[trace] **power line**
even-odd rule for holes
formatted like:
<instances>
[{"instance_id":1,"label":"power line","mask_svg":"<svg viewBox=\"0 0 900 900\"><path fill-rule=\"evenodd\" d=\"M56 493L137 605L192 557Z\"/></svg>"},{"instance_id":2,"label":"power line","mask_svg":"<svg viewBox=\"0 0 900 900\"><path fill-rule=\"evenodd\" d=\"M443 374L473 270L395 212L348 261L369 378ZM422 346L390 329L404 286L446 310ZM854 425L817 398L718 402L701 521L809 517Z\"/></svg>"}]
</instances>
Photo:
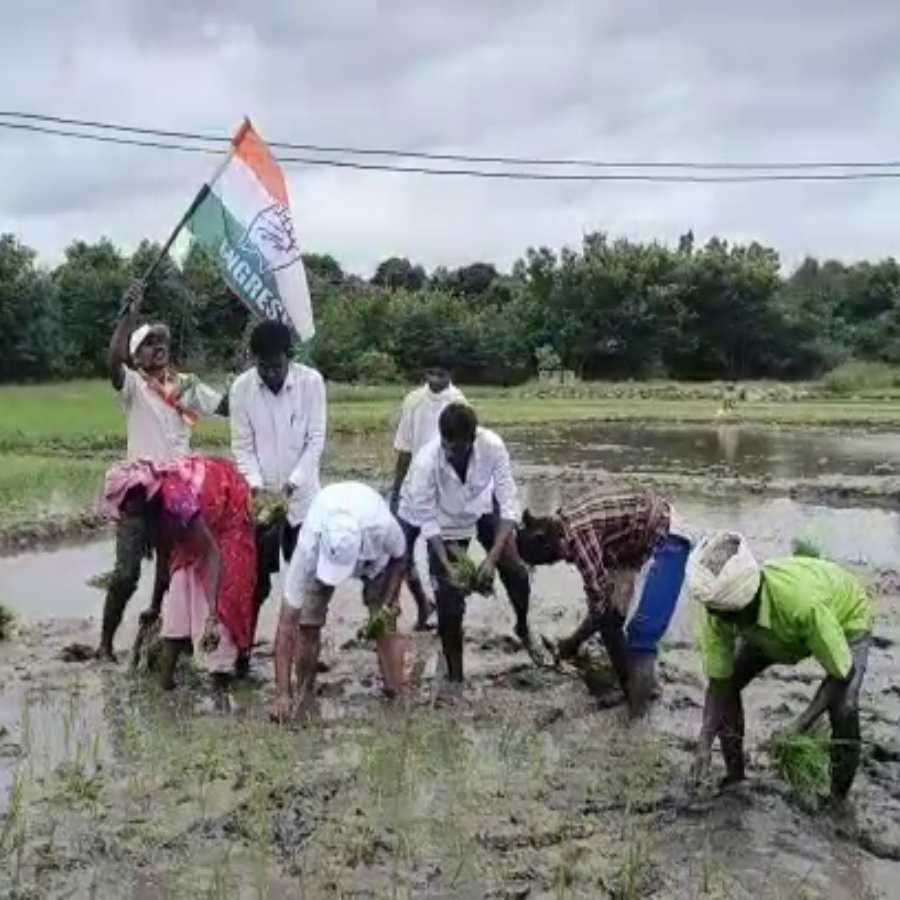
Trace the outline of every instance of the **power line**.
<instances>
[{"instance_id":1,"label":"power line","mask_svg":"<svg viewBox=\"0 0 900 900\"><path fill-rule=\"evenodd\" d=\"M328 158L283 155L275 158L283 164L382 172L439 176L451 176L513 181L531 181L580 183L599 182L664 183L674 184L685 183L729 184L768 182L826 182L900 179L900 170L883 169L846 172L780 172L724 175L612 173L598 174L533 172L518 170L488 170L465 168L442 168L427 166L401 166L385 163L374 163ZM0 121L0 128L52 135L100 143L221 156L226 150L164 141L95 134L26 123Z\"/></svg>"},{"instance_id":2,"label":"power line","mask_svg":"<svg viewBox=\"0 0 900 900\"><path fill-rule=\"evenodd\" d=\"M415 158L436 161L484 164L622 169L751 170L763 171L833 169L891 169L900 167L900 160L842 161L749 162L643 161L618 162L579 158L558 158L460 154L402 150L394 148L371 148L276 141L266 141L271 148L359 156L382 156L398 158ZM0 111L0 117L11 118L157 137L225 144L231 142L228 136L134 126L100 121L17 111Z\"/></svg>"}]
</instances>

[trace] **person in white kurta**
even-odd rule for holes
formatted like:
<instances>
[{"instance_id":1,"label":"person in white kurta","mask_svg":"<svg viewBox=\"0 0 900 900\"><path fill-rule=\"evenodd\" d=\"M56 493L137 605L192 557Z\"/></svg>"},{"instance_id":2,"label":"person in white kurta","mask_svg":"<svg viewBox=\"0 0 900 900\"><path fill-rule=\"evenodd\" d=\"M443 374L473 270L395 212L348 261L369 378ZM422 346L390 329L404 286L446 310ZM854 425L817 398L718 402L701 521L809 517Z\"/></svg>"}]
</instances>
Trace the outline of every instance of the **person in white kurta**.
<instances>
[{"instance_id":1,"label":"person in white kurta","mask_svg":"<svg viewBox=\"0 0 900 900\"><path fill-rule=\"evenodd\" d=\"M393 447L397 452L394 482L391 495L391 509L396 513L399 506L400 492L413 458L420 449L438 436L438 420L441 413L451 402L465 403L466 399L462 392L452 384L451 372L442 359L436 358L430 361L424 372L425 384L407 394L403 402ZM409 565L406 583L417 605L417 619L415 630L426 630L434 608L427 595L416 567L414 547L409 547Z\"/></svg>"},{"instance_id":2,"label":"person in white kurta","mask_svg":"<svg viewBox=\"0 0 900 900\"><path fill-rule=\"evenodd\" d=\"M408 547L420 534L426 539L437 604L438 630L447 666L449 684L463 682L463 619L466 608L466 594L452 580L449 568L449 556L466 553L471 539L477 536L487 555L480 567L479 582L492 584L495 571L499 574L515 614L515 634L532 657L539 659L541 654L529 630L530 576L516 549L514 531L521 513L507 448L497 433L478 426L475 412L465 404L451 402L439 416L439 436L416 453L402 489L398 515L405 528Z\"/></svg>"},{"instance_id":3,"label":"person in white kurta","mask_svg":"<svg viewBox=\"0 0 900 900\"><path fill-rule=\"evenodd\" d=\"M289 328L280 321L264 321L251 333L250 346L256 365L238 377L232 385L230 395L231 439L232 452L238 467L254 494L262 491L283 496L288 505L287 522L274 526L260 526L257 531L257 579L256 598L257 612L270 593L272 573L279 571L281 555L290 562L301 526L313 499L320 490L320 462L326 434L326 397L323 377L316 369L290 361L292 338Z\"/></svg>"}]
</instances>

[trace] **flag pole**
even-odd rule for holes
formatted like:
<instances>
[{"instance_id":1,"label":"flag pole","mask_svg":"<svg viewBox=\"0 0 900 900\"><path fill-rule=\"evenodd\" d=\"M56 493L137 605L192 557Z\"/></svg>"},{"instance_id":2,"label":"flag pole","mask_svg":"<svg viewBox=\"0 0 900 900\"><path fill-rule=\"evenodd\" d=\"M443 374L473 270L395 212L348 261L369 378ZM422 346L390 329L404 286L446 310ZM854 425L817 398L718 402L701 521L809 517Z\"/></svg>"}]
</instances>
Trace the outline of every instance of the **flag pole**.
<instances>
[{"instance_id":1,"label":"flag pole","mask_svg":"<svg viewBox=\"0 0 900 900\"><path fill-rule=\"evenodd\" d=\"M192 202L171 233L162 248L144 272L140 280L143 285L147 283L168 253L181 231L210 193L212 187L220 177L231 160L234 153L233 145L222 162L215 171L212 177L203 185L194 198ZM127 313L130 303L123 303L119 313L119 318L124 317Z\"/></svg>"}]
</instances>

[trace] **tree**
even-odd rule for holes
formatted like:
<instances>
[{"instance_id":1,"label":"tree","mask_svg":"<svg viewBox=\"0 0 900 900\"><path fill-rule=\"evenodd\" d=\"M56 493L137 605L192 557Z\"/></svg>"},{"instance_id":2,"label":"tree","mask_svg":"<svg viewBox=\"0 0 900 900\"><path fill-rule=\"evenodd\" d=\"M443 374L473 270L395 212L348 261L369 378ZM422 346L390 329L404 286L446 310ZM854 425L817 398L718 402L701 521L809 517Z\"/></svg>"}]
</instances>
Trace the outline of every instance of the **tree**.
<instances>
[{"instance_id":1,"label":"tree","mask_svg":"<svg viewBox=\"0 0 900 900\"><path fill-rule=\"evenodd\" d=\"M372 284L392 290L403 289L413 291L419 290L425 285L427 278L425 271L421 266L412 264L407 258L391 257L379 264L372 279Z\"/></svg>"},{"instance_id":2,"label":"tree","mask_svg":"<svg viewBox=\"0 0 900 900\"><path fill-rule=\"evenodd\" d=\"M63 332L63 354L66 370L73 374L100 374L106 371L106 349L120 308L121 298L129 279L129 272L124 258L108 239L104 238L95 244L75 240L65 251L65 260L55 271L53 277L58 291Z\"/></svg>"},{"instance_id":3,"label":"tree","mask_svg":"<svg viewBox=\"0 0 900 900\"><path fill-rule=\"evenodd\" d=\"M23 245L11 234L5 234L0 237L0 381L43 379L60 375L63 371L61 332L57 291L49 275L35 268L35 252Z\"/></svg>"}]
</instances>

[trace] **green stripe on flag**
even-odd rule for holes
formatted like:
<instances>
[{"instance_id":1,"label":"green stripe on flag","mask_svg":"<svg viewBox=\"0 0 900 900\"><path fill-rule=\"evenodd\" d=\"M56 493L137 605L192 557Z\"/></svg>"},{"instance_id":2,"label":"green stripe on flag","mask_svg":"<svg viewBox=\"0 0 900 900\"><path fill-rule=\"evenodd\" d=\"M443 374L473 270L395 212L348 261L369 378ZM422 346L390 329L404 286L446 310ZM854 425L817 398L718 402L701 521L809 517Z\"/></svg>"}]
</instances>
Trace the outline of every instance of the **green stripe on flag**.
<instances>
[{"instance_id":1,"label":"green stripe on flag","mask_svg":"<svg viewBox=\"0 0 900 900\"><path fill-rule=\"evenodd\" d=\"M188 227L194 240L212 252L229 287L264 318L287 319L279 294L276 281L272 273L264 271L260 254L244 241L246 229L228 210L214 193L210 192L190 220Z\"/></svg>"}]
</instances>

